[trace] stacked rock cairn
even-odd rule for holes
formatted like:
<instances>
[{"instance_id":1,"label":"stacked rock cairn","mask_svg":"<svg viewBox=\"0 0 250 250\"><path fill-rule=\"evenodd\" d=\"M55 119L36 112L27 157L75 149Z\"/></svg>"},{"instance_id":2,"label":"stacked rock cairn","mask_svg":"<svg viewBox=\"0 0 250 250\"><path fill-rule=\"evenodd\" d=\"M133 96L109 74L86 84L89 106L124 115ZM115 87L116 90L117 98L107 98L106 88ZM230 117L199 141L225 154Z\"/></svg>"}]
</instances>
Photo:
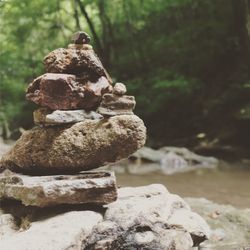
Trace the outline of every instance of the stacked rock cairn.
<instances>
[{"instance_id":1,"label":"stacked rock cairn","mask_svg":"<svg viewBox=\"0 0 250 250\"><path fill-rule=\"evenodd\" d=\"M120 83L113 84L110 77L89 43L91 38L84 32L78 32L73 35L72 43L66 48L59 48L49 53L44 59L44 63L47 73L40 76L30 83L27 89L26 98L40 106L34 113L34 122L36 126L32 129L25 132L10 151L1 158L0 165L2 172L0 179L0 199L12 199L20 201L25 205L43 207L64 204L80 204L84 203L100 205L111 203L117 199L117 188L114 173L109 171L88 171L127 157L145 144L146 130L142 120L132 113L136 103L134 97L126 95L126 88L124 84Z\"/></svg>"},{"instance_id":2,"label":"stacked rock cairn","mask_svg":"<svg viewBox=\"0 0 250 250\"><path fill-rule=\"evenodd\" d=\"M26 98L40 106L34 113L35 127L23 133L12 149L0 158L0 250L10 250L110 250L152 249L163 250L187 250L198 245L209 237L210 231L205 221L197 214L193 212L185 201L176 195L169 193L163 185L157 184L141 187L125 187L117 189L115 174L110 171L94 169L127 157L145 144L146 130L142 120L132 113L136 103L134 97L126 95L126 86L121 83L114 84L90 45L90 38L85 32L77 32L73 38L73 42L66 49L62 48L52 51L43 59L47 73L35 79L28 87Z\"/></svg>"}]
</instances>

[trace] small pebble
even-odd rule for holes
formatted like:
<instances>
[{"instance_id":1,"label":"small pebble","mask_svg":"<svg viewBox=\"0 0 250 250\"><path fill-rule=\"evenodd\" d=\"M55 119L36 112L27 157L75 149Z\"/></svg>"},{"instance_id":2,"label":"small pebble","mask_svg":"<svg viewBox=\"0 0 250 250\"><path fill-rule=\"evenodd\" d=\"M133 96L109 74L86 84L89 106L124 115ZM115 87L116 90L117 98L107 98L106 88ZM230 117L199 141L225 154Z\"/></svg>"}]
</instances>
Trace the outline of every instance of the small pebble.
<instances>
[{"instance_id":1,"label":"small pebble","mask_svg":"<svg viewBox=\"0 0 250 250\"><path fill-rule=\"evenodd\" d=\"M114 86L113 93L117 95L124 95L127 91L126 86L122 83L116 83Z\"/></svg>"},{"instance_id":2,"label":"small pebble","mask_svg":"<svg viewBox=\"0 0 250 250\"><path fill-rule=\"evenodd\" d=\"M77 32L73 35L72 40L73 43L76 44L88 44L90 41L90 37L86 32L80 31L78 32Z\"/></svg>"}]
</instances>

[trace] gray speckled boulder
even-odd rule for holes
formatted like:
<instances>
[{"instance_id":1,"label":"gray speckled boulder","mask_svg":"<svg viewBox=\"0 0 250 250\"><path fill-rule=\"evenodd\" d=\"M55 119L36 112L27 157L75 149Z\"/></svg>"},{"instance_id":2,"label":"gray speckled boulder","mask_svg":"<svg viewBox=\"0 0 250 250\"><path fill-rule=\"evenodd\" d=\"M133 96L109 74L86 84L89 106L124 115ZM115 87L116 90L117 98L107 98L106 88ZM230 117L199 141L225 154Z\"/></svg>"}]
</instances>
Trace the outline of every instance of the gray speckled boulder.
<instances>
[{"instance_id":1,"label":"gray speckled boulder","mask_svg":"<svg viewBox=\"0 0 250 250\"><path fill-rule=\"evenodd\" d=\"M37 127L24 133L11 150L1 158L0 164L0 168L8 168L15 171L34 174L43 173L49 174L54 173L73 173L82 170L87 170L96 168L110 162L114 162L120 159L125 158L144 145L146 138L146 129L141 119L134 115L122 115L112 117L108 119L98 120L88 120L71 125L57 127L55 128L41 128Z\"/></svg>"}]
</instances>

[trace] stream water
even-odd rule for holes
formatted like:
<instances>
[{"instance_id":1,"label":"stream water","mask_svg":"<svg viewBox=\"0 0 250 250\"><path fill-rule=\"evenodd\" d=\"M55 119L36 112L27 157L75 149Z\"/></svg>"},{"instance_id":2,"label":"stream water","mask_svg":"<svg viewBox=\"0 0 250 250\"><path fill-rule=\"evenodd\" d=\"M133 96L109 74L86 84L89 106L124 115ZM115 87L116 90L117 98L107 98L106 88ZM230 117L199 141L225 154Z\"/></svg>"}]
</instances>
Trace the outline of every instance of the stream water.
<instances>
[{"instance_id":1,"label":"stream water","mask_svg":"<svg viewBox=\"0 0 250 250\"><path fill-rule=\"evenodd\" d=\"M137 186L146 185L154 183L160 183L166 186L168 190L172 193L178 194L182 197L203 197L220 204L227 204L232 205L238 208L250 208L250 166L246 167L242 167L235 165L237 166L223 167L213 170L201 170L193 172L183 173L172 175L165 175L158 173L154 173L142 175L121 174L117 174L118 185L123 186Z\"/></svg>"}]
</instances>

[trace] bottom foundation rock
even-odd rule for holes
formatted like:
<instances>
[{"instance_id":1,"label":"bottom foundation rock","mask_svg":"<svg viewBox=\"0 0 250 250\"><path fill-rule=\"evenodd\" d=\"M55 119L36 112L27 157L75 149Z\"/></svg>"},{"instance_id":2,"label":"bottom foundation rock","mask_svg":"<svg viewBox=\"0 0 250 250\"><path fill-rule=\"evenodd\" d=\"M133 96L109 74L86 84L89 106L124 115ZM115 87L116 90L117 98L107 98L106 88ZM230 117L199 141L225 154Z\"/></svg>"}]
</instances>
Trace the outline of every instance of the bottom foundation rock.
<instances>
[{"instance_id":1,"label":"bottom foundation rock","mask_svg":"<svg viewBox=\"0 0 250 250\"><path fill-rule=\"evenodd\" d=\"M130 250L134 249L155 250L187 250L203 241L209 237L210 231L208 226L204 220L197 214L192 212L188 204L178 196L169 193L164 186L156 184L153 185L134 188L120 188L118 191L118 197L117 201L105 206L105 209L96 207L88 207L85 205L79 205L76 207L39 208L29 207L22 207L23 211L34 216L28 218L30 221L26 227L20 227L20 221L23 221L23 215L20 214L20 208L15 208L13 204L2 205L2 215L0 215L0 249L5 250L9 249L14 250L92 250Z\"/></svg>"}]
</instances>

